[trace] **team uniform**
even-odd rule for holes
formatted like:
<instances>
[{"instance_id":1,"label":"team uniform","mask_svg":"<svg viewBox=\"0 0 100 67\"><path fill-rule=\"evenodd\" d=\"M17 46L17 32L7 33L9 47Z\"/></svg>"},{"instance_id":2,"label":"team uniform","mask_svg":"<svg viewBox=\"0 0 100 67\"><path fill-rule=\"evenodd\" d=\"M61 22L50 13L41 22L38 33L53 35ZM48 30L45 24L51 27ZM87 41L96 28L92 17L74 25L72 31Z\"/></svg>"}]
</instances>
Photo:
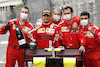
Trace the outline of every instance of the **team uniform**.
<instances>
[{"instance_id":1,"label":"team uniform","mask_svg":"<svg viewBox=\"0 0 100 67\"><path fill-rule=\"evenodd\" d=\"M60 44L64 46L66 47L64 48L75 48L75 49L80 47L81 45L85 45L85 41L84 34L80 29L81 29L81 27L79 23L80 23L80 17L76 17L78 16L72 18L72 24L68 24L66 20L64 18L63 20L59 25L58 29L59 27L59 33L61 37ZM78 27L76 31L74 31L71 29L74 23L77 23L78 25ZM79 63L78 62L77 67L81 67L81 65L83 64ZM74 56L78 59L82 59L80 57L76 56Z\"/></svg>"},{"instance_id":2,"label":"team uniform","mask_svg":"<svg viewBox=\"0 0 100 67\"><path fill-rule=\"evenodd\" d=\"M100 65L100 31L99 27L96 26L90 23L90 27L94 28L93 29L94 32L95 30L95 35L92 34L88 29L89 28L83 28L83 31L85 35L86 44L85 47L84 60L85 67L99 67Z\"/></svg>"},{"instance_id":3,"label":"team uniform","mask_svg":"<svg viewBox=\"0 0 100 67\"><path fill-rule=\"evenodd\" d=\"M10 31L9 41L8 39L9 42L8 43L6 55L6 65L4 66L9 67L15 67L16 59L18 62L18 66L20 67L24 67L24 62L23 61L24 57L23 50L24 52L24 48L20 48L19 45L18 40L16 34L16 27L14 22L15 20L18 26L21 30L22 31L25 38L27 42L27 44L30 39L28 39L27 35L29 31L33 29L33 27L31 23L27 21L24 25L21 26L19 23L19 19L14 19L9 21L10 28L9 33ZM4 28L6 25L7 24L3 25L0 29L0 34L6 34L8 30L5 30Z\"/></svg>"},{"instance_id":4,"label":"team uniform","mask_svg":"<svg viewBox=\"0 0 100 67\"><path fill-rule=\"evenodd\" d=\"M67 48L79 48L81 46L79 45L84 45L85 43L84 35L83 32L82 32L78 29L74 32L73 30L69 30L71 29L67 27L66 24L67 23L64 23L60 24L61 28L60 26L62 40L64 42L62 44Z\"/></svg>"},{"instance_id":5,"label":"team uniform","mask_svg":"<svg viewBox=\"0 0 100 67\"><path fill-rule=\"evenodd\" d=\"M72 24L68 24L66 20L67 19L62 19L65 21L66 25L70 30L71 28L74 22L75 24L75 22L78 23L79 27L80 25L80 20L81 20L79 16L76 16L72 18Z\"/></svg>"},{"instance_id":6,"label":"team uniform","mask_svg":"<svg viewBox=\"0 0 100 67\"><path fill-rule=\"evenodd\" d=\"M59 28L61 33L60 34L61 38L62 36L62 42L63 40L62 44L67 48L79 48L81 46L79 45L84 45L85 43L84 35L82 31L81 30L80 31L78 26L78 28L75 32L72 30L71 29L72 26L74 22L79 23L79 21L76 21L77 20L79 19L74 19L78 17L74 17L73 20L74 20L76 20L72 22L72 24L70 25L66 22L68 21L63 20L62 23L59 24Z\"/></svg>"},{"instance_id":7,"label":"team uniform","mask_svg":"<svg viewBox=\"0 0 100 67\"><path fill-rule=\"evenodd\" d=\"M54 46L59 47L60 45L60 41L59 40L55 38L54 41L55 39ZM60 23L61 21L62 23L62 19L60 19L58 23L53 22L52 17L51 19L52 23L54 23L56 26L57 24L57 28Z\"/></svg>"},{"instance_id":8,"label":"team uniform","mask_svg":"<svg viewBox=\"0 0 100 67\"><path fill-rule=\"evenodd\" d=\"M37 44L38 48L38 49L42 49L47 48L54 46L54 39L57 29L56 31L57 26L53 23L48 24L50 25L44 25L46 24L42 23L41 27L37 30L34 32L32 32L34 36L33 38L36 39Z\"/></svg>"}]
</instances>

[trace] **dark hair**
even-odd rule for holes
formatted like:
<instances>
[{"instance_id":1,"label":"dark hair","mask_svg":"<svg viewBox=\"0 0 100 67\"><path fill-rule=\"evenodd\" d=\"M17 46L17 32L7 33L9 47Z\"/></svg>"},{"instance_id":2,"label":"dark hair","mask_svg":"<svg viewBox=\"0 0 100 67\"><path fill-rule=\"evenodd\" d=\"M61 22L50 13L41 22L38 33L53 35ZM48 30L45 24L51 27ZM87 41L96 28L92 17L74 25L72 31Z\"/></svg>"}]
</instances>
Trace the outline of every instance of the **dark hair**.
<instances>
[{"instance_id":1,"label":"dark hair","mask_svg":"<svg viewBox=\"0 0 100 67\"><path fill-rule=\"evenodd\" d=\"M29 8L26 6L25 6L21 8L28 9L29 12Z\"/></svg>"},{"instance_id":2,"label":"dark hair","mask_svg":"<svg viewBox=\"0 0 100 67\"><path fill-rule=\"evenodd\" d=\"M66 10L70 9L72 14L73 10L74 9L70 6L65 6L67 7L63 8L63 11Z\"/></svg>"},{"instance_id":3,"label":"dark hair","mask_svg":"<svg viewBox=\"0 0 100 67\"><path fill-rule=\"evenodd\" d=\"M80 16L84 16L84 15L88 16L89 19L90 17L90 16L89 12L85 11L83 11L80 15Z\"/></svg>"}]
</instances>

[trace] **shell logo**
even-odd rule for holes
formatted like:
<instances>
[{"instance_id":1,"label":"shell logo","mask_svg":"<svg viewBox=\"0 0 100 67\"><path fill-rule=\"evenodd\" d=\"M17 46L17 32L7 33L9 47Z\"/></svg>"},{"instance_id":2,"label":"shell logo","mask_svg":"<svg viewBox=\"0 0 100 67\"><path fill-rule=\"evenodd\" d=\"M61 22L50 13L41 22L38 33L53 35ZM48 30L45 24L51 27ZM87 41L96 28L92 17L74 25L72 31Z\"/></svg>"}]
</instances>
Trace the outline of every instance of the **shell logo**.
<instances>
[{"instance_id":1,"label":"shell logo","mask_svg":"<svg viewBox=\"0 0 100 67\"><path fill-rule=\"evenodd\" d=\"M39 32L41 32L40 28L38 31Z\"/></svg>"},{"instance_id":2,"label":"shell logo","mask_svg":"<svg viewBox=\"0 0 100 67\"><path fill-rule=\"evenodd\" d=\"M66 28L62 28L63 32L65 29Z\"/></svg>"}]
</instances>

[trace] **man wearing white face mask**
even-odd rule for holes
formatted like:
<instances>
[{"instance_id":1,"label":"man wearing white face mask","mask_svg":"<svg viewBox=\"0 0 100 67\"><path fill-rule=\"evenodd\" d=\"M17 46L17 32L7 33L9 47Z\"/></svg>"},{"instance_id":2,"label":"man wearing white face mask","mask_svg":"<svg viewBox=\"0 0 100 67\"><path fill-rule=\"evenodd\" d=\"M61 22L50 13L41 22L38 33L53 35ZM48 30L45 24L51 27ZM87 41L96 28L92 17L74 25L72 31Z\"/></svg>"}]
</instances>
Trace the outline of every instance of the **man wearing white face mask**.
<instances>
[{"instance_id":1,"label":"man wearing white face mask","mask_svg":"<svg viewBox=\"0 0 100 67\"><path fill-rule=\"evenodd\" d=\"M81 20L80 24L83 26L83 29L82 29L85 35L86 44L85 47L84 59L84 63L85 67L100 67L100 30L98 26L91 24L90 19L90 14L87 12L85 11L80 14Z\"/></svg>"},{"instance_id":2,"label":"man wearing white face mask","mask_svg":"<svg viewBox=\"0 0 100 67\"><path fill-rule=\"evenodd\" d=\"M79 29L80 17L77 16L72 18L73 11L72 7L66 6L68 7L66 7L63 9L64 13L65 20L64 18L65 22L64 20L63 22L59 24L59 27L61 34L58 34L61 36L57 37L59 36L55 37L60 39L59 40L60 42L62 40L61 44L62 43L60 47L59 45L59 48L63 48L63 46L66 48L71 48L69 49L74 48L79 48L80 53L81 52L86 50L84 49L85 41L83 32L79 31ZM78 63L77 67L81 67L81 63Z\"/></svg>"},{"instance_id":3,"label":"man wearing white face mask","mask_svg":"<svg viewBox=\"0 0 100 67\"><path fill-rule=\"evenodd\" d=\"M79 24L80 22L80 17L78 16L72 17L73 13L73 8L69 6L66 6L63 10L64 13L63 18L64 19L66 20L66 24L70 29L72 25L74 22L75 22Z\"/></svg>"},{"instance_id":4,"label":"man wearing white face mask","mask_svg":"<svg viewBox=\"0 0 100 67\"><path fill-rule=\"evenodd\" d=\"M65 47L70 48L79 48L80 47L79 44L79 40L78 42L79 38L75 35L78 35L79 31L77 32L72 32L72 29L76 30L73 28L72 27L74 23L79 24L80 22L80 17L77 16L72 18L71 15L69 20L66 16L66 20L59 24L60 29L59 27L60 31L61 29L61 34L62 40L63 40L65 44L64 43ZM64 13L64 15L68 15L68 17L70 13L72 15L73 14L73 10L72 7L66 6L68 7L66 7L63 9ZM82 41L80 41L81 45L84 45L84 42ZM74 40L76 36L76 38L78 39ZM80 49L79 51L84 51ZM78 26L80 25L76 25ZM79 27L75 27L77 28ZM72 34L73 33L75 34Z\"/></svg>"},{"instance_id":5,"label":"man wearing white face mask","mask_svg":"<svg viewBox=\"0 0 100 67\"><path fill-rule=\"evenodd\" d=\"M51 22L58 26L63 20L61 19L62 13L61 9L57 8L56 7L53 11L52 15ZM57 47L61 45L60 44L59 40L55 38L55 44L53 44ZM57 36L57 35L56 34L56 36Z\"/></svg>"},{"instance_id":6,"label":"man wearing white face mask","mask_svg":"<svg viewBox=\"0 0 100 67\"><path fill-rule=\"evenodd\" d=\"M53 10L52 18L52 22L58 25L61 21L62 12L61 9L57 8Z\"/></svg>"},{"instance_id":7,"label":"man wearing white face mask","mask_svg":"<svg viewBox=\"0 0 100 67\"><path fill-rule=\"evenodd\" d=\"M0 34L6 34L8 30L10 33L9 40L7 48L6 59L6 63L5 67L15 67L16 59L18 63L18 67L24 67L24 60L23 62L24 58L24 48L26 47L21 47L20 44L22 45L25 43L27 43L28 45L29 41L28 43L29 39L27 37L28 32L33 29L33 28L32 24L28 21L27 20L27 19L29 15L29 11L28 7L23 7L20 12L20 14L19 12L20 18L10 20L7 24L3 25L0 29ZM19 40L19 38L18 37L22 38L21 34L20 36L17 35L20 35L17 33L21 33L22 31L22 34L24 38L25 39ZM22 42L23 44L21 44Z\"/></svg>"}]
</instances>

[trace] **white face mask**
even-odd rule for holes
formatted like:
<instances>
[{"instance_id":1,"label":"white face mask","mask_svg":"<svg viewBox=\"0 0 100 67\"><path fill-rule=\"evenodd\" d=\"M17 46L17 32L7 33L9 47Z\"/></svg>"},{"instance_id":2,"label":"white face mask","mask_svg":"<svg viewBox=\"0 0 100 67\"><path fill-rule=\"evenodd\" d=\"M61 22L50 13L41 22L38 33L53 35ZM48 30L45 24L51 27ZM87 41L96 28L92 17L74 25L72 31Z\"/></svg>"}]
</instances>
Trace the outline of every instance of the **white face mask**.
<instances>
[{"instance_id":1,"label":"white face mask","mask_svg":"<svg viewBox=\"0 0 100 67\"><path fill-rule=\"evenodd\" d=\"M60 16L58 15L53 15L53 20L55 21L59 21L60 20Z\"/></svg>"},{"instance_id":2,"label":"white face mask","mask_svg":"<svg viewBox=\"0 0 100 67\"><path fill-rule=\"evenodd\" d=\"M21 13L20 17L22 20L26 20L28 18L28 14L24 13Z\"/></svg>"},{"instance_id":3,"label":"white face mask","mask_svg":"<svg viewBox=\"0 0 100 67\"><path fill-rule=\"evenodd\" d=\"M81 20L80 24L83 26L87 26L88 24L88 20Z\"/></svg>"},{"instance_id":4,"label":"white face mask","mask_svg":"<svg viewBox=\"0 0 100 67\"><path fill-rule=\"evenodd\" d=\"M72 18L71 15L72 14L68 14L66 15L65 16L64 14L63 19L70 20Z\"/></svg>"}]
</instances>

